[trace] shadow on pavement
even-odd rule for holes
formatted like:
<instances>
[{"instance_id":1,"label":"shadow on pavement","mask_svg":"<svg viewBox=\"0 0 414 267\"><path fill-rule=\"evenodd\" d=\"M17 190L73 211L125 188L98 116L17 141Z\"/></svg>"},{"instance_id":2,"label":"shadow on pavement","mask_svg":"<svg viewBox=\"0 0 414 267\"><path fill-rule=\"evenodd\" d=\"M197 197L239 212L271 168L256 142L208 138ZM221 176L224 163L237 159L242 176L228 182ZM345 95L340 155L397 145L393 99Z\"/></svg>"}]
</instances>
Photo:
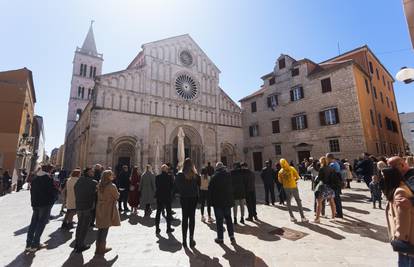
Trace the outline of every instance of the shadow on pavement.
<instances>
[{"instance_id":1,"label":"shadow on pavement","mask_svg":"<svg viewBox=\"0 0 414 267\"><path fill-rule=\"evenodd\" d=\"M365 195L361 194L351 193L346 192L341 195L341 198L342 202L366 203L370 202L370 198Z\"/></svg>"},{"instance_id":2,"label":"shadow on pavement","mask_svg":"<svg viewBox=\"0 0 414 267\"><path fill-rule=\"evenodd\" d=\"M22 267L31 266L34 258L36 254L32 253L22 252L10 263L5 266L8 267Z\"/></svg>"},{"instance_id":3,"label":"shadow on pavement","mask_svg":"<svg viewBox=\"0 0 414 267\"><path fill-rule=\"evenodd\" d=\"M50 239L45 242L47 245L47 250L54 249L65 243L71 239L72 239L73 233L73 232L63 230L60 228L59 228L49 235Z\"/></svg>"},{"instance_id":4,"label":"shadow on pavement","mask_svg":"<svg viewBox=\"0 0 414 267\"><path fill-rule=\"evenodd\" d=\"M348 215L343 215L345 216L344 221L336 221L335 224L339 226L338 229L348 233L358 234L362 237L366 237L382 242L387 243L389 242L388 231L386 226L377 225Z\"/></svg>"},{"instance_id":5,"label":"shadow on pavement","mask_svg":"<svg viewBox=\"0 0 414 267\"><path fill-rule=\"evenodd\" d=\"M256 236L258 239L266 241L277 241L281 239L279 236L269 234L269 231L270 232L278 228L265 222L258 220L253 222L258 226L252 226L245 224L238 224L238 225L234 227L235 232L240 234Z\"/></svg>"},{"instance_id":6,"label":"shadow on pavement","mask_svg":"<svg viewBox=\"0 0 414 267\"><path fill-rule=\"evenodd\" d=\"M181 250L182 245L181 244L175 237L174 235L170 234L168 234L168 239L158 234L157 236L158 240L157 242L160 250L169 252L173 253L178 251Z\"/></svg>"},{"instance_id":7,"label":"shadow on pavement","mask_svg":"<svg viewBox=\"0 0 414 267\"><path fill-rule=\"evenodd\" d=\"M193 267L204 266L215 267L219 267L223 266L219 263L219 258L212 258L207 255L203 254L195 248L192 249L192 252L189 248L185 248L185 252L189 259L190 266Z\"/></svg>"},{"instance_id":8,"label":"shadow on pavement","mask_svg":"<svg viewBox=\"0 0 414 267\"><path fill-rule=\"evenodd\" d=\"M258 267L264 267L269 266L259 257L258 257L252 252L243 248L236 244L233 245L234 250L232 250L227 246L224 244L220 246L226 252L223 256L224 259L226 259L231 267L233 266L236 267L244 266L249 267L247 266Z\"/></svg>"},{"instance_id":9,"label":"shadow on pavement","mask_svg":"<svg viewBox=\"0 0 414 267\"><path fill-rule=\"evenodd\" d=\"M370 214L370 212L366 210L359 209L354 207L342 206L342 208L351 212L363 214Z\"/></svg>"},{"instance_id":10,"label":"shadow on pavement","mask_svg":"<svg viewBox=\"0 0 414 267\"><path fill-rule=\"evenodd\" d=\"M345 237L332 231L322 227L316 224L308 223L297 222L296 224L309 229L310 230L318 233L329 237L336 240L340 240L345 239Z\"/></svg>"},{"instance_id":11,"label":"shadow on pavement","mask_svg":"<svg viewBox=\"0 0 414 267\"><path fill-rule=\"evenodd\" d=\"M29 226L26 226L26 227L19 229L15 231L14 232L14 236L16 236L24 234L28 232L28 230Z\"/></svg>"},{"instance_id":12,"label":"shadow on pavement","mask_svg":"<svg viewBox=\"0 0 414 267\"><path fill-rule=\"evenodd\" d=\"M71 253L68 259L63 263L62 267L86 266L91 267L109 267L113 265L116 261L118 259L118 255L116 256L111 260L106 260L103 256L99 256L95 255L89 262L85 263L84 264L84 259L82 254L80 253Z\"/></svg>"},{"instance_id":13,"label":"shadow on pavement","mask_svg":"<svg viewBox=\"0 0 414 267\"><path fill-rule=\"evenodd\" d=\"M276 205L272 207L276 208L280 210L287 211L288 211L288 210L287 206ZM290 206L292 207L292 211L295 212L299 212L299 210L297 206ZM303 211L312 211L309 208L303 207Z\"/></svg>"}]
</instances>

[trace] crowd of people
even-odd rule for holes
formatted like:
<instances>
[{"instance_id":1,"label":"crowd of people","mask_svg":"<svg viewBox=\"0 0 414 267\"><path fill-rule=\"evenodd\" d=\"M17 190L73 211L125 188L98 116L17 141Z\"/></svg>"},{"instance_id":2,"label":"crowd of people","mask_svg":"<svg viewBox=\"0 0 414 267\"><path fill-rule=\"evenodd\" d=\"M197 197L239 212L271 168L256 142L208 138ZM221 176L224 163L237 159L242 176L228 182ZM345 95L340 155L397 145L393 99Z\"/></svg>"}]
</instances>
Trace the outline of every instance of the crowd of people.
<instances>
[{"instance_id":1,"label":"crowd of people","mask_svg":"<svg viewBox=\"0 0 414 267\"><path fill-rule=\"evenodd\" d=\"M121 166L116 174L109 168L105 170L99 163L94 168L74 169L58 187L52 178L53 166L44 165L31 180L30 187L33 212L27 236L26 250L32 252L42 248L40 238L49 218L52 207L61 194L66 213L62 223L62 230L69 230L76 227L74 252L80 253L90 248L84 241L91 226L97 228L96 245L96 255L103 255L112 249L105 245L110 226L120 226L120 214L131 212L130 215L138 215L138 208L143 209L143 216L149 218L156 204L155 227L156 236L161 233L160 224L162 215L166 221L166 232L170 234L175 231L172 225L174 212L172 208L173 203L178 197L181 210L181 225L182 247L196 247L195 229L196 223L195 216L198 204L200 204L201 222L211 224L215 222L217 235L214 241L220 245L224 242L224 222L230 241L235 244L234 227L239 224L244 225L246 220L251 221L259 219L256 210L256 186L255 175L244 162L236 162L231 171L220 161L214 167L209 163L198 172L191 158L186 158L178 172L168 163L161 166L159 174L153 171L151 165L147 165L142 175L137 167ZM266 205L276 205L276 198L280 205L286 205L291 221L298 222L293 212L291 201L294 197L302 223L309 223L304 213L297 181L311 179L314 193L314 223L320 223L325 214L325 206L329 204L331 211L331 219L343 218L341 194L343 189L351 187L351 180L364 181L371 193L372 207L382 209L382 195L387 199L386 215L392 248L399 253L399 266L414 266L414 168L413 157L382 157L378 159L365 153L351 165L348 160L337 160L333 154L329 153L318 160L311 158L305 160L295 167L285 159L280 159L275 165L270 160L265 162L265 166L260 174L264 188ZM73 219L77 215L76 226Z\"/></svg>"}]
</instances>

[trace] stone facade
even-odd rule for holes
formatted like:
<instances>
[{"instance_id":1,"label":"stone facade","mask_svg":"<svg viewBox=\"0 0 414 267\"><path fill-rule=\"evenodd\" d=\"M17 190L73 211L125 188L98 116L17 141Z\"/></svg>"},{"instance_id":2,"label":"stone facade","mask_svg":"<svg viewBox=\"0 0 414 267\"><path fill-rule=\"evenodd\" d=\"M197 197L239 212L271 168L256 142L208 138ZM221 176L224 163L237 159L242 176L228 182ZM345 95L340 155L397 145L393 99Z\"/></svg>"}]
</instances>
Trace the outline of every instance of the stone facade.
<instances>
[{"instance_id":1,"label":"stone facade","mask_svg":"<svg viewBox=\"0 0 414 267\"><path fill-rule=\"evenodd\" d=\"M93 97L86 107L75 127L69 133L66 141L65 160L66 168L83 167L96 163L100 163L117 168L120 164L137 165L142 169L147 163L158 166L163 162L177 163L177 135L179 127L183 128L185 135L185 145L186 155L192 158L198 168L210 161L214 162L222 160L231 165L236 160L241 160L243 136L241 126L241 110L219 86L219 70L188 34L142 45L142 50L126 69L121 71L102 75L96 78ZM157 152L159 161L155 162Z\"/></svg>"},{"instance_id":2,"label":"stone facade","mask_svg":"<svg viewBox=\"0 0 414 267\"><path fill-rule=\"evenodd\" d=\"M297 163L305 158L312 157L317 158L330 152L339 158L347 158L351 160L358 158L364 151L374 155L387 154L395 154L402 151L402 142L401 133L396 115L397 108L392 105L395 101L392 85L393 79L368 48L365 46L343 55L351 58L339 59L335 58L322 63L317 64L308 59L296 60L287 55L281 55L278 59L272 72L263 76L263 85L258 91L240 100L242 109L245 160L256 170L261 170L263 160L270 160L275 161L282 157ZM375 77L367 71L364 64L360 64L359 60L366 62L374 62L377 73ZM352 53L357 53L358 58L352 58ZM394 123L392 130L388 127ZM388 107L384 104L387 99Z\"/></svg>"},{"instance_id":3,"label":"stone facade","mask_svg":"<svg viewBox=\"0 0 414 267\"><path fill-rule=\"evenodd\" d=\"M401 129L406 142L407 142L408 148L410 153L414 153L414 112L407 113L401 112L400 115Z\"/></svg>"}]
</instances>

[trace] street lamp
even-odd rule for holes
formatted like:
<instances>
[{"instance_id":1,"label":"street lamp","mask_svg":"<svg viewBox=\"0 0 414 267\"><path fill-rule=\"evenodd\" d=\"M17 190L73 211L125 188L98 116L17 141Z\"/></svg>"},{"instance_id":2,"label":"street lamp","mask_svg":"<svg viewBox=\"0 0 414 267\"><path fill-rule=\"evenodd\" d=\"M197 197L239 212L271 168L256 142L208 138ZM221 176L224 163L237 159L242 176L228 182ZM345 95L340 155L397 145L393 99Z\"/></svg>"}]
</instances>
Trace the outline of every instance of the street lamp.
<instances>
[{"instance_id":1,"label":"street lamp","mask_svg":"<svg viewBox=\"0 0 414 267\"><path fill-rule=\"evenodd\" d=\"M398 73L396 75L396 79L399 81L403 82L407 84L413 82L414 80L414 69L412 68L402 67Z\"/></svg>"}]
</instances>

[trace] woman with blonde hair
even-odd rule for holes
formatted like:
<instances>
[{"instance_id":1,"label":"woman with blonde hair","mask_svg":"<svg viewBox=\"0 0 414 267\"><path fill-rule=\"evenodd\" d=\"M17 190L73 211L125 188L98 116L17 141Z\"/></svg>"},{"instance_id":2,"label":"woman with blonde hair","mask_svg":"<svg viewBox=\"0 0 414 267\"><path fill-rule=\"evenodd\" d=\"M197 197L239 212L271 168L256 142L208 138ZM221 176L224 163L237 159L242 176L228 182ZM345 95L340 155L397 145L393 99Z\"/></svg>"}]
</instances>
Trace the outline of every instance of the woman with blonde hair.
<instances>
[{"instance_id":1,"label":"woman with blonde hair","mask_svg":"<svg viewBox=\"0 0 414 267\"><path fill-rule=\"evenodd\" d=\"M335 183L339 183L337 181L335 170L329 166L328 158L322 156L319 161L321 166L320 171L319 169L318 177L315 181L316 186L315 187L315 196L317 200L316 216L314 222L319 224L320 220L320 216L322 207L322 202L325 200L329 200L332 213L332 219L335 219L336 208L334 199L335 195L333 188L335 188Z\"/></svg>"},{"instance_id":2,"label":"woman with blonde hair","mask_svg":"<svg viewBox=\"0 0 414 267\"><path fill-rule=\"evenodd\" d=\"M111 248L106 247L106 240L109 228L109 227L114 226L120 226L120 217L119 212L117 208L117 203L120 195L116 186L112 182L114 178L113 174L111 170L105 170L102 174L102 176L98 185L97 195L96 214L96 226L98 229L96 243L96 250L95 254L99 255L103 255L107 252L111 250Z\"/></svg>"},{"instance_id":3,"label":"woman with blonde hair","mask_svg":"<svg viewBox=\"0 0 414 267\"><path fill-rule=\"evenodd\" d=\"M153 172L152 173L152 169L151 165L147 164L146 167L145 171L142 176L141 178L140 187L140 192L141 198L140 203L141 207L145 207L145 211L144 216L148 216L152 213L151 206L154 202L155 190L155 176Z\"/></svg>"},{"instance_id":4,"label":"woman with blonde hair","mask_svg":"<svg viewBox=\"0 0 414 267\"><path fill-rule=\"evenodd\" d=\"M182 170L177 174L176 181L176 186L180 195L180 202L182 210L182 243L183 247L187 247L187 234L188 228L190 233L189 232L190 247L193 247L197 244L194 240L195 218L195 212L198 200L200 183L200 177L197 172L195 166L190 158L188 158L184 161Z\"/></svg>"},{"instance_id":5,"label":"woman with blonde hair","mask_svg":"<svg viewBox=\"0 0 414 267\"><path fill-rule=\"evenodd\" d=\"M68 229L68 230L73 228L73 217L76 213L76 201L74 188L76 183L78 180L81 174L81 170L77 168L72 171L66 183L65 189L66 193L66 201L65 199L67 211L62 223L62 229Z\"/></svg>"}]
</instances>

